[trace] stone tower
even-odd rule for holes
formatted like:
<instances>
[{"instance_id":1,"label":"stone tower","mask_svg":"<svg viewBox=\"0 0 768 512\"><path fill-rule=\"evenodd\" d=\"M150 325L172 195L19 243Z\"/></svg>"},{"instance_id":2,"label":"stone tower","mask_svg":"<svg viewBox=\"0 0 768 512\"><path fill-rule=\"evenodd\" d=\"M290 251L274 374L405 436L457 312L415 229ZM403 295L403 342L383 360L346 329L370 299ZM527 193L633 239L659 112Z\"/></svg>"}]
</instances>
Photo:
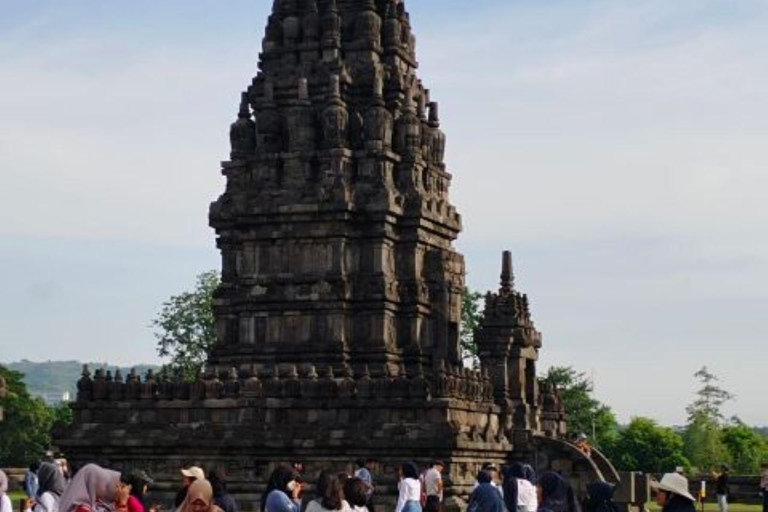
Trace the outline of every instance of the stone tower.
<instances>
[{"instance_id":1,"label":"stone tower","mask_svg":"<svg viewBox=\"0 0 768 512\"><path fill-rule=\"evenodd\" d=\"M554 468L582 483L595 477L617 480L612 467L595 452L589 459L563 440L565 417L557 390L540 384L535 374L541 339L532 322L527 297L514 288L510 254L504 254L500 290L487 296L483 322L477 334L481 371L464 367L458 347L464 260L451 247L461 228L460 217L447 198L451 179L444 161L446 135L440 129L438 106L416 74L415 41L404 4L399 0L276 0L267 24L257 75L242 94L237 117L230 129L231 156L222 166L227 188L209 210L222 258L222 283L214 298L218 342L195 383L150 372L143 377L84 368L74 409L74 425L56 441L73 462L106 461L144 466L160 483L156 495L178 480L178 468L191 464L225 468L243 509L254 510L269 473L277 463L302 459L312 477L322 468L349 468L354 459L374 457L379 503L394 503L397 465L408 459L424 465L436 457L449 461L446 496L455 510L470 491L480 464L525 459L541 469Z\"/></svg>"},{"instance_id":2,"label":"stone tower","mask_svg":"<svg viewBox=\"0 0 768 512\"><path fill-rule=\"evenodd\" d=\"M276 365L331 364L336 372L347 366L359 374L367 364L371 370L424 367L430 370L443 361L454 366L460 363L458 336L464 259L451 246L461 228L460 217L447 198L451 179L444 162L445 136L440 129L438 106L416 73L415 42L403 4L395 1L352 0L282 0L275 3L267 25L258 73L242 96L238 117L231 129L232 154L222 168L227 181L226 192L211 206L210 219L222 257L222 285L216 296L218 344L211 356L211 364L271 370Z\"/></svg>"}]
</instances>

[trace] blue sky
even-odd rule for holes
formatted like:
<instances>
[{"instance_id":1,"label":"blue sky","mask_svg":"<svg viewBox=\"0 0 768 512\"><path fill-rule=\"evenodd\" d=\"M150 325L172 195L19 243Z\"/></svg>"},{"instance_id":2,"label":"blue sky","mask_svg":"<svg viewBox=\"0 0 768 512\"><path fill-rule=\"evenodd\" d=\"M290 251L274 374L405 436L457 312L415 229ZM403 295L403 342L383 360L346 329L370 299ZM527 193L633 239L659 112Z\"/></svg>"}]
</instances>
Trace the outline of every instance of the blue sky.
<instances>
[{"instance_id":1,"label":"blue sky","mask_svg":"<svg viewBox=\"0 0 768 512\"><path fill-rule=\"evenodd\" d=\"M531 296L533 313L546 342L541 365L569 364L595 375L598 396L613 406L623 421L634 413L680 424L693 391L692 373L706 363L739 398L728 409L751 423L768 424L763 388L768 304L768 217L765 205L768 117L767 0L583 0L521 1L409 0L423 78L441 104L443 126L448 136L448 163L454 175L451 197L464 216L465 230L456 246L466 255L470 286L481 291L496 286L501 249L513 250L519 286ZM219 266L212 233L207 227L207 206L223 189L218 163L228 155L228 126L236 114L239 93L254 76L269 0L129 2L32 0L0 4L0 260L1 360L80 358L130 363L154 360L154 342L149 323L165 297L189 287L198 272Z\"/></svg>"}]
</instances>

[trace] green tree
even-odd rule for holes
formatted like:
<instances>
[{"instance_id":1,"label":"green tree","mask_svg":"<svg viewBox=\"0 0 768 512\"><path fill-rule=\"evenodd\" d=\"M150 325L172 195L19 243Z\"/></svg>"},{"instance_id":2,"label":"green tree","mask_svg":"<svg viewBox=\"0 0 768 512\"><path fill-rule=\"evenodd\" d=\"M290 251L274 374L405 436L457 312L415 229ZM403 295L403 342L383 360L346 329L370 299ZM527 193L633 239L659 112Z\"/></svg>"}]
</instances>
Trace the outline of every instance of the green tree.
<instances>
[{"instance_id":1,"label":"green tree","mask_svg":"<svg viewBox=\"0 0 768 512\"><path fill-rule=\"evenodd\" d=\"M734 418L731 424L722 429L721 439L726 451L733 472L740 474L756 474L760 472L761 463L768 455L768 443L765 438L754 429L746 425L737 418Z\"/></svg>"},{"instance_id":2,"label":"green tree","mask_svg":"<svg viewBox=\"0 0 768 512\"><path fill-rule=\"evenodd\" d=\"M683 452L684 444L682 437L671 428L659 426L654 420L642 417L633 417L628 426L620 431L615 442L611 448L610 455L617 469L627 471L640 471L654 473L672 472L679 465L689 470L690 464Z\"/></svg>"},{"instance_id":3,"label":"green tree","mask_svg":"<svg viewBox=\"0 0 768 512\"><path fill-rule=\"evenodd\" d=\"M692 421L698 417L702 416L716 423L722 422L724 418L722 411L722 406L727 402L733 400L735 396L722 388L717 384L719 380L714 374L710 372L706 366L704 366L694 374L694 378L699 381L701 386L696 393L696 399L686 409L689 416L689 421Z\"/></svg>"},{"instance_id":4,"label":"green tree","mask_svg":"<svg viewBox=\"0 0 768 512\"><path fill-rule=\"evenodd\" d=\"M718 385L718 378L704 366L694 374L694 378L701 384L696 393L696 398L686 409L688 416L688 422L684 435L685 454L693 466L700 471L707 471L728 461L728 454L722 438L723 413L722 406L727 402L733 399L733 395Z\"/></svg>"},{"instance_id":5,"label":"green tree","mask_svg":"<svg viewBox=\"0 0 768 512\"><path fill-rule=\"evenodd\" d=\"M208 352L216 342L214 317L212 305L213 295L220 282L218 271L213 270L197 275L195 289L173 296L164 303L162 309L151 325L156 328L155 335L158 341L157 346L158 354L162 357L171 359L164 369L173 372L179 372L187 379L192 379L205 362Z\"/></svg>"},{"instance_id":6,"label":"green tree","mask_svg":"<svg viewBox=\"0 0 768 512\"><path fill-rule=\"evenodd\" d=\"M0 364L0 375L5 379L7 387L7 395L0 400L0 407L4 409L4 419L0 424L0 463L5 466L23 467L41 458L49 447L51 439L51 431L57 419L66 420L68 412L57 412L53 409L48 407L42 399L33 397L29 394L23 381L23 374L8 369Z\"/></svg>"},{"instance_id":7,"label":"green tree","mask_svg":"<svg viewBox=\"0 0 768 512\"><path fill-rule=\"evenodd\" d=\"M482 296L480 293L471 291L469 288L465 287L462 296L462 306L460 330L460 345L463 359L471 362L472 366L477 366L478 362L478 349L474 337L475 330L479 327L481 318L480 303Z\"/></svg>"},{"instance_id":8,"label":"green tree","mask_svg":"<svg viewBox=\"0 0 768 512\"><path fill-rule=\"evenodd\" d=\"M591 441L594 446L602 450L608 450L615 441L618 427L615 415L610 407L593 398L593 384L583 372L579 372L570 366L554 366L549 369L543 378L548 382L556 385L560 392L565 410L568 415L568 428L570 433L584 433L594 437Z\"/></svg>"},{"instance_id":9,"label":"green tree","mask_svg":"<svg viewBox=\"0 0 768 512\"><path fill-rule=\"evenodd\" d=\"M697 414L687 423L684 433L684 453L694 467L701 472L707 472L727 462L728 457L726 449L723 443L721 426L711 418L704 414Z\"/></svg>"}]
</instances>

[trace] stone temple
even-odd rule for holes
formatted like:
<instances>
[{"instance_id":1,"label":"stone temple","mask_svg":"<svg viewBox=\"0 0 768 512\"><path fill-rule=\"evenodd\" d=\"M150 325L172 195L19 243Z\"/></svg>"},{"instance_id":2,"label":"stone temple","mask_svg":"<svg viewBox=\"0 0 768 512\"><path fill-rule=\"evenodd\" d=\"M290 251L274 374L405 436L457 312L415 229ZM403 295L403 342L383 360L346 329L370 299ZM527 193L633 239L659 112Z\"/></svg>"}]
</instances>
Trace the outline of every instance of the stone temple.
<instances>
[{"instance_id":1,"label":"stone temple","mask_svg":"<svg viewBox=\"0 0 768 512\"><path fill-rule=\"evenodd\" d=\"M531 318L528 297L515 289L510 254L503 254L499 290L486 296L482 325L476 333L482 371L465 368L458 343L465 261L451 246L461 230L461 218L448 196L452 177L444 161L446 137L441 128L438 104L417 74L415 40L404 4L399 0L276 0L267 24L257 75L242 94L237 118L230 130L232 152L222 167L227 189L210 207L210 220L222 258L222 283L215 296L217 340L205 370L193 383L100 370L84 371L74 409L75 424L56 441L73 462L104 461L145 466L160 482L160 492L176 485L179 467L193 463L224 468L243 509L252 510L275 463L302 460L312 475L322 467L347 468L357 458L374 457L380 504L395 501L396 466L406 459L425 465L434 457L448 460L447 502L454 510L467 497L482 462L531 461L539 470L554 469L569 475L578 486L597 478L616 482L620 477L598 452L588 458L563 439L566 419L558 391L537 380L536 366L542 342Z\"/></svg>"}]
</instances>

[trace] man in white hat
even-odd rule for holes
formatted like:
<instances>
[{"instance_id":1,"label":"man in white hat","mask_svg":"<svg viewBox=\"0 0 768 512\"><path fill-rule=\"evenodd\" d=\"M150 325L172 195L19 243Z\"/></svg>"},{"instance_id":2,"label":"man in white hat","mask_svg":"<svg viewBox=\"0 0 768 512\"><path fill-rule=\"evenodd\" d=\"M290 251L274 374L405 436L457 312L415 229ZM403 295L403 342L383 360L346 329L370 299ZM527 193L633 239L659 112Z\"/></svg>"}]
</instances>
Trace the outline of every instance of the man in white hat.
<instances>
[{"instance_id":1,"label":"man in white hat","mask_svg":"<svg viewBox=\"0 0 768 512\"><path fill-rule=\"evenodd\" d=\"M651 487L656 491L656 502L661 508L663 512L696 512L695 505L695 498L690 494L688 481L683 475L676 473L668 473L663 476L660 482L652 482Z\"/></svg>"}]
</instances>

